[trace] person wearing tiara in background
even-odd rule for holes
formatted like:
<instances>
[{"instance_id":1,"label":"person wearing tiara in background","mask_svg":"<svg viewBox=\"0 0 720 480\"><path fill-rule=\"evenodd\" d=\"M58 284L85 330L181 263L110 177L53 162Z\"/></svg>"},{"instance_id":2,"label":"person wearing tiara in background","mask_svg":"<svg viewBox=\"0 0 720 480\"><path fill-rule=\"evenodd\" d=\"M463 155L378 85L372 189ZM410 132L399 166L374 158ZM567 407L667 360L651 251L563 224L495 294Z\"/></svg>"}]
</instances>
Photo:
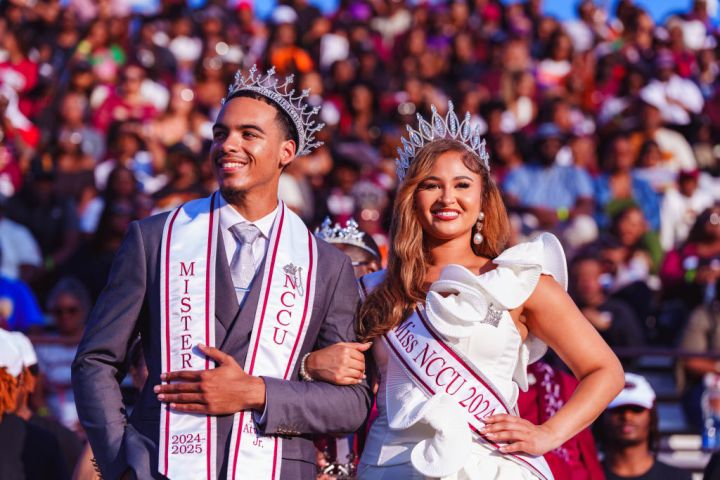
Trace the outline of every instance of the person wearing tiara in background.
<instances>
[{"instance_id":1,"label":"person wearing tiara in background","mask_svg":"<svg viewBox=\"0 0 720 480\"><path fill-rule=\"evenodd\" d=\"M247 75L237 74L214 124L210 161L220 189L208 198L193 200L172 211L132 223L114 262L108 283L91 314L73 366L73 383L79 415L104 478L177 479L315 479L315 449L307 434L353 432L367 418L372 394L364 380L345 386L300 380L299 373L303 358L313 349L356 339L353 324L359 295L350 259L332 246L315 238L295 213L278 200L278 181L283 168L318 145L313 136L323 126L314 120L318 110L305 103L310 91L295 93L290 76L278 82L273 69L262 75L254 66ZM130 345L139 332L149 374L129 421L125 416L118 380L124 377Z\"/></svg>"},{"instance_id":2,"label":"person wearing tiara in background","mask_svg":"<svg viewBox=\"0 0 720 480\"><path fill-rule=\"evenodd\" d=\"M326 217L321 226L315 230L315 236L334 246L347 255L352 263L356 278L381 270L381 257L378 246L371 235L359 229L359 224L353 219L349 219L344 227L337 223L333 226L330 218ZM356 434L338 438L327 436L319 437L315 443L318 450L318 469L320 473L327 474L328 478L353 476L356 470L356 464L365 439L365 430L359 430ZM348 359L355 363L355 374L364 375L365 365L364 355L372 343L345 342L326 347L330 349L346 349ZM309 355L301 371L301 376L308 381L322 380L323 375L327 376L339 371L335 365L314 364L313 360L332 359L331 355L315 357ZM332 383L342 383L344 379L334 378ZM377 415L374 408L370 416L370 421ZM337 356L346 356L339 353Z\"/></svg>"},{"instance_id":3,"label":"person wearing tiara in background","mask_svg":"<svg viewBox=\"0 0 720 480\"><path fill-rule=\"evenodd\" d=\"M361 278L364 300L358 316L357 332L362 341L373 341L374 376L379 384L377 399L379 415L371 427L358 469L359 479L431 478L518 480L553 477L542 455L557 447L589 425L623 387L623 372L619 361L566 293L567 269L563 250L555 236L545 233L534 240L504 249L509 235L508 219L498 189L489 175L488 156L478 130L470 125L469 113L461 124L450 103L444 117L434 107L430 123L419 116L419 130L409 128L398 161L399 187L394 206L388 269ZM580 381L577 389L564 406L544 423L538 426L517 416L518 391L528 389L527 366L542 357L548 345L554 349ZM314 357L333 356L337 370L344 370L345 360L329 348L311 353L308 362Z\"/></svg>"}]
</instances>

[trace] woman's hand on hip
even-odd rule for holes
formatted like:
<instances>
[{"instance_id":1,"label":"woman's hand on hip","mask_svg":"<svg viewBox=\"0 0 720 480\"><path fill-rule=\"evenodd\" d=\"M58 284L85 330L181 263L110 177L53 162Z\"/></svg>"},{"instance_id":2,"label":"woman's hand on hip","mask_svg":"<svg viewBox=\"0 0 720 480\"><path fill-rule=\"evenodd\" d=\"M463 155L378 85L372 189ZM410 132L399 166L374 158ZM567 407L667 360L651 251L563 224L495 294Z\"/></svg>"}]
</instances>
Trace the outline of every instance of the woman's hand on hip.
<instances>
[{"instance_id":1,"label":"woman's hand on hip","mask_svg":"<svg viewBox=\"0 0 720 480\"><path fill-rule=\"evenodd\" d=\"M485 418L486 426L480 431L488 440L502 445L500 450L504 453L524 452L533 455L542 455L559 446L551 429L543 425L536 425L520 417L507 414L499 414Z\"/></svg>"},{"instance_id":2,"label":"woman's hand on hip","mask_svg":"<svg viewBox=\"0 0 720 480\"><path fill-rule=\"evenodd\" d=\"M371 347L372 343L341 342L313 352L308 357L305 365L307 373L315 380L322 381L338 385L352 385L360 383L365 377L365 360L364 353Z\"/></svg>"}]
</instances>

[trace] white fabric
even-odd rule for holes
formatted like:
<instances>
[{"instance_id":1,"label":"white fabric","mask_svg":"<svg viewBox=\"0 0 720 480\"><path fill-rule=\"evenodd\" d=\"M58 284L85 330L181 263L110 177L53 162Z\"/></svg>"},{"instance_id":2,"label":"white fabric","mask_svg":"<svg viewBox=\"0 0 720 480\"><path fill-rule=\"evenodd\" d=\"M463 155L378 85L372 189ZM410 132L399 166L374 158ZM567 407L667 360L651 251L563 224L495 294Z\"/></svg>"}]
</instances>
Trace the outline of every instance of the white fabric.
<instances>
[{"instance_id":1,"label":"white fabric","mask_svg":"<svg viewBox=\"0 0 720 480\"><path fill-rule=\"evenodd\" d=\"M0 275L10 278L15 280L19 278L20 270L20 265L29 265L38 267L42 265L42 259L39 247L32 234L28 228L20 224L3 217L0 221L0 250L1 254Z\"/></svg>"},{"instance_id":2,"label":"white fabric","mask_svg":"<svg viewBox=\"0 0 720 480\"><path fill-rule=\"evenodd\" d=\"M22 362L24 367L30 367L38 363L38 359L34 348L29 338L21 332L11 332L12 335L15 341L15 346L21 354Z\"/></svg>"},{"instance_id":3,"label":"white fabric","mask_svg":"<svg viewBox=\"0 0 720 480\"><path fill-rule=\"evenodd\" d=\"M668 81L653 80L641 90L640 95L643 100L655 106L660 110L663 120L671 124L686 125L690 123L690 113L698 114L702 111L704 100L701 91L693 81L681 77L674 74Z\"/></svg>"},{"instance_id":4,"label":"white fabric","mask_svg":"<svg viewBox=\"0 0 720 480\"><path fill-rule=\"evenodd\" d=\"M440 280L431 286L431 292L458 293L447 296L431 294L427 298L433 298L432 327L443 323L455 325L459 337L446 338L449 344L479 369L514 409L517 401L518 390L527 388L527 365L544 355L547 346L530 334L524 343L508 311L522 305L533 292L542 274L552 275L563 287L567 289L567 272L564 254L557 239L546 232L530 242L520 244L508 249L492 261L498 267L478 276L457 265L448 266L441 273ZM439 430L453 432L458 418L442 402L438 402L438 415L433 414L433 405L422 392L417 389L382 342L375 342L372 349L380 380L377 402L379 416L371 428L362 458L363 463L375 466L393 466L413 461L411 452L420 442L434 438ZM536 478L529 470L494 452L479 442L474 442L459 470L446 478L515 480ZM388 410L388 391L395 397L404 395L406 411L419 410L429 402L425 415L433 421L418 422L403 430L389 428L396 418ZM467 324L473 310L491 302L502 313L496 327L492 323L476 322L469 328ZM454 459L459 440L448 439L433 455L439 460ZM370 288L380 282L383 272L364 277L364 283ZM467 328L473 329L468 336Z\"/></svg>"},{"instance_id":5,"label":"white fabric","mask_svg":"<svg viewBox=\"0 0 720 480\"><path fill-rule=\"evenodd\" d=\"M655 133L654 138L664 156L669 154L669 159L663 161L662 165L676 172L682 169L689 170L694 170L697 166L697 162L692 149L685 137L676 131L665 128L659 128Z\"/></svg>"},{"instance_id":6,"label":"white fabric","mask_svg":"<svg viewBox=\"0 0 720 480\"><path fill-rule=\"evenodd\" d=\"M691 228L698 214L707 208L713 205L714 201L713 197L698 188L691 197L686 197L674 188L667 190L661 203L660 216L661 216L660 243L665 251L670 251L686 239Z\"/></svg>"},{"instance_id":7,"label":"white fabric","mask_svg":"<svg viewBox=\"0 0 720 480\"><path fill-rule=\"evenodd\" d=\"M16 342L12 334L8 331L0 328L0 368L5 368L9 374L15 377L19 376L22 371L23 365L21 352L17 349Z\"/></svg>"}]
</instances>

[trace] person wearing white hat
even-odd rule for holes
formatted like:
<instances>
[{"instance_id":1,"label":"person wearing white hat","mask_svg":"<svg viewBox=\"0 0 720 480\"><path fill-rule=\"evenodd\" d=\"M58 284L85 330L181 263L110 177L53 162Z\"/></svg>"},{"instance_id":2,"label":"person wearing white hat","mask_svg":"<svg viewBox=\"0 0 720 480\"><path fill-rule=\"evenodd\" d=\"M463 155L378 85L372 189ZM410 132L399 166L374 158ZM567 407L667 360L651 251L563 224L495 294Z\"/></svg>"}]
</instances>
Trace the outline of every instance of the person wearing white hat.
<instances>
[{"instance_id":1,"label":"person wearing white hat","mask_svg":"<svg viewBox=\"0 0 720 480\"><path fill-rule=\"evenodd\" d=\"M30 408L30 396L35 392L40 372L37 355L34 346L28 337L20 332L9 332L20 355L23 369L21 374L16 396L16 407L13 412L16 416L35 427L44 431L55 438L64 461L66 478L70 478L83 449L83 445L78 435L50 416L44 416Z\"/></svg>"},{"instance_id":2,"label":"person wearing white hat","mask_svg":"<svg viewBox=\"0 0 720 480\"><path fill-rule=\"evenodd\" d=\"M632 373L625 373L625 386L618 396L611 402L601 418L599 436L606 455L603 466L607 480L660 480L691 479L690 473L663 463L656 459L657 445L659 438L657 409L655 403L656 395L650 384L643 376Z\"/></svg>"},{"instance_id":3,"label":"person wearing white hat","mask_svg":"<svg viewBox=\"0 0 720 480\"><path fill-rule=\"evenodd\" d=\"M33 361L34 353L28 339L23 334L0 329L0 478L4 480L24 479L29 480L63 480L67 478L64 461L60 454L60 444L50 431L30 423L15 413L18 403L18 398L23 389L27 362Z\"/></svg>"}]
</instances>

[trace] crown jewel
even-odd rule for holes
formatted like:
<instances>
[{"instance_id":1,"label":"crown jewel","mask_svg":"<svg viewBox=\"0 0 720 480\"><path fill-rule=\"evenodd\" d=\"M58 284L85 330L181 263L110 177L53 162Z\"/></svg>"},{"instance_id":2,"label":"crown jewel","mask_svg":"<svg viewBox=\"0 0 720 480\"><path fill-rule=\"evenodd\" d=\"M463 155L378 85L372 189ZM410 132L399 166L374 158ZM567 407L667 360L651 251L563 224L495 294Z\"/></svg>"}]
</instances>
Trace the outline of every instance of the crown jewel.
<instances>
[{"instance_id":1,"label":"crown jewel","mask_svg":"<svg viewBox=\"0 0 720 480\"><path fill-rule=\"evenodd\" d=\"M351 245L362 249L376 256L379 254L366 245L363 239L366 234L360 230L357 222L352 218L347 221L345 227L341 227L341 225L337 223L333 226L329 217L326 217L319 228L315 229L315 236L320 239L332 244L342 244Z\"/></svg>"},{"instance_id":2,"label":"crown jewel","mask_svg":"<svg viewBox=\"0 0 720 480\"><path fill-rule=\"evenodd\" d=\"M286 76L282 84L275 74L275 67L270 68L263 76L254 64L250 69L247 77L243 76L240 70L235 75L234 82L229 86L227 94L222 103L229 101L236 93L243 91L249 91L257 93L271 100L281 108L290 118L298 134L298 142L296 156L304 156L324 143L314 139L315 134L324 127L324 123L316 123L314 118L320 110L319 106L314 107L306 103L305 99L309 96L311 90L305 89L299 95L295 95L295 89L291 88L294 80L294 75Z\"/></svg>"},{"instance_id":3,"label":"crown jewel","mask_svg":"<svg viewBox=\"0 0 720 480\"><path fill-rule=\"evenodd\" d=\"M439 114L435 106L431 105L432 116L430 122L426 121L418 112L417 117L419 123L417 131L407 124L408 136L402 138L402 148L398 147L398 157L396 161L396 167L398 178L402 182L410 165L420 149L430 142L441 139L452 139L461 142L465 148L479 157L484 168L489 171L489 155L486 149L486 141L481 137L479 126L471 126L471 115L467 111L461 123L454 111L454 104L449 100L447 116L443 117Z\"/></svg>"}]
</instances>

